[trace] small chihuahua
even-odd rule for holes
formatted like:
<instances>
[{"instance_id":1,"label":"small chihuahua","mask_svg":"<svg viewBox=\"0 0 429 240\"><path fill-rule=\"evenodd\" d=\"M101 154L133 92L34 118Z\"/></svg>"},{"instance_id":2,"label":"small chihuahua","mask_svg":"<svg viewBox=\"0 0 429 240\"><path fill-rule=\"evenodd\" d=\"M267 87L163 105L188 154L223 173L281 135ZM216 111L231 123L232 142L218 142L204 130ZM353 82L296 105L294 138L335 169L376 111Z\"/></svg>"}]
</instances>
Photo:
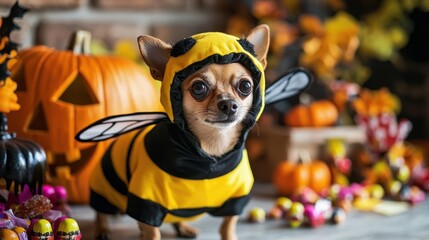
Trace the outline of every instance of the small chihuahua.
<instances>
[{"instance_id":1,"label":"small chihuahua","mask_svg":"<svg viewBox=\"0 0 429 240\"><path fill-rule=\"evenodd\" d=\"M265 82L264 71L269 44L269 29L267 25L260 25L251 31L247 37L242 39L222 33L202 33L182 40L172 46L159 39L149 36L139 36L138 41L143 59L147 64L154 79L162 81L161 92L161 100L166 112L148 112L114 116L99 120L81 131L75 138L80 141L98 141L119 136L112 144L93 173L91 180L91 206L97 211L96 228L99 239L108 239L107 214L125 212L139 222L142 239L160 239L161 235L158 227L164 222L172 222L179 237L191 238L196 236L197 230L184 223L206 213L224 218L220 228L221 238L225 240L237 239L235 228L239 216L250 198L249 193L253 184L253 177L244 145L248 132L255 124L266 104L278 101L298 93L307 87L311 81L308 73L302 69L297 69L284 75L265 91Z\"/></svg>"}]
</instances>

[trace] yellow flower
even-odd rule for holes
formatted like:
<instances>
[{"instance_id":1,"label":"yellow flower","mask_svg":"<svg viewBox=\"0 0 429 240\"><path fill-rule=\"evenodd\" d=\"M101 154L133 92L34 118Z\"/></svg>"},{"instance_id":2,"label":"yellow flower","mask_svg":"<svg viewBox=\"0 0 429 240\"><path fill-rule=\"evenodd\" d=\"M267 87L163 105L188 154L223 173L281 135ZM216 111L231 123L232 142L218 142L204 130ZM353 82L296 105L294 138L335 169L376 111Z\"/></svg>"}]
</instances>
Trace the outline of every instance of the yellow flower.
<instances>
[{"instance_id":1,"label":"yellow flower","mask_svg":"<svg viewBox=\"0 0 429 240\"><path fill-rule=\"evenodd\" d=\"M138 50L135 43L128 40L120 40L115 44L114 51L115 55L121 56L133 61L136 61L140 59L140 55L138 54Z\"/></svg>"},{"instance_id":2,"label":"yellow flower","mask_svg":"<svg viewBox=\"0 0 429 240\"><path fill-rule=\"evenodd\" d=\"M300 57L300 64L314 71L318 77L324 80L331 81L335 79L335 69L341 61L349 62L354 59L355 53L359 45L359 40L358 36L359 30L359 26L354 18L345 12L340 12L325 22L323 26L321 25L319 20L315 17L304 15L300 20L300 27L311 36L303 42L303 53Z\"/></svg>"},{"instance_id":3,"label":"yellow flower","mask_svg":"<svg viewBox=\"0 0 429 240\"><path fill-rule=\"evenodd\" d=\"M328 19L325 23L325 27L327 36L333 41L343 46L347 46L351 38L358 36L360 29L358 22L350 15L342 11L338 13L333 17Z\"/></svg>"},{"instance_id":4,"label":"yellow flower","mask_svg":"<svg viewBox=\"0 0 429 240\"><path fill-rule=\"evenodd\" d=\"M384 61L392 59L395 55L397 50L405 45L408 41L408 36L403 26L409 25L408 21L404 13L404 9L411 7L412 9L415 3L412 1L406 1L402 4L398 1L385 0L378 10L366 16L363 21L361 35L360 37L362 41L360 49L363 56L366 57L374 57Z\"/></svg>"},{"instance_id":5,"label":"yellow flower","mask_svg":"<svg viewBox=\"0 0 429 240\"><path fill-rule=\"evenodd\" d=\"M398 113L400 110L400 100L386 88L380 88L382 89L372 91L368 89L362 89L360 93L358 98L355 99L352 103L353 108L359 115L368 116L376 116L383 113Z\"/></svg>"},{"instance_id":6,"label":"yellow flower","mask_svg":"<svg viewBox=\"0 0 429 240\"><path fill-rule=\"evenodd\" d=\"M16 94L13 92L17 89L17 84L8 77L1 87L0 88L0 112L7 113L11 111L16 111L20 109L20 105L17 102L18 99Z\"/></svg>"}]
</instances>

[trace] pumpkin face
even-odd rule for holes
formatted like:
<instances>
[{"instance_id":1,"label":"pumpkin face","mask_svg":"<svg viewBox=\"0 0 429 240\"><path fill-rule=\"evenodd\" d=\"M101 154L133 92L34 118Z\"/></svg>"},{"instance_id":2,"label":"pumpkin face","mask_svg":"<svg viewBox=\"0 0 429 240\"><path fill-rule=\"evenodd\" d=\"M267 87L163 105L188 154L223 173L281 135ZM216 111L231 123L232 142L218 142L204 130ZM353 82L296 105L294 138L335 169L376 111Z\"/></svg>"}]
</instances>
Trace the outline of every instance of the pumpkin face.
<instances>
[{"instance_id":1,"label":"pumpkin face","mask_svg":"<svg viewBox=\"0 0 429 240\"><path fill-rule=\"evenodd\" d=\"M329 187L331 183L331 178L330 171L325 162L314 160L308 163L303 163L302 161L294 162L288 161L284 161L278 164L274 172L273 177L273 183L277 190L280 195L289 196L299 193L300 190L306 187L308 187L319 193L323 190Z\"/></svg>"},{"instance_id":2,"label":"pumpkin face","mask_svg":"<svg viewBox=\"0 0 429 240\"><path fill-rule=\"evenodd\" d=\"M162 111L163 109L159 101L159 87L140 66L133 62L115 56L94 56L75 53L71 51L59 51L43 46L37 46L18 53L17 61L12 70L12 78L19 84L16 91L22 109L9 115L10 129L15 131L20 135L40 143L47 153L48 165L48 181L53 185L63 185L68 191L69 201L83 203L88 201L89 197L88 176L107 148L109 142L91 143L85 143L77 142L74 138L78 131L97 120L107 116L140 111Z\"/></svg>"},{"instance_id":3,"label":"pumpkin face","mask_svg":"<svg viewBox=\"0 0 429 240\"><path fill-rule=\"evenodd\" d=\"M319 100L307 105L301 104L293 108L285 114L284 119L284 123L289 126L294 127L324 127L333 125L337 121L339 114L337 109L335 105L331 102L327 100Z\"/></svg>"}]
</instances>

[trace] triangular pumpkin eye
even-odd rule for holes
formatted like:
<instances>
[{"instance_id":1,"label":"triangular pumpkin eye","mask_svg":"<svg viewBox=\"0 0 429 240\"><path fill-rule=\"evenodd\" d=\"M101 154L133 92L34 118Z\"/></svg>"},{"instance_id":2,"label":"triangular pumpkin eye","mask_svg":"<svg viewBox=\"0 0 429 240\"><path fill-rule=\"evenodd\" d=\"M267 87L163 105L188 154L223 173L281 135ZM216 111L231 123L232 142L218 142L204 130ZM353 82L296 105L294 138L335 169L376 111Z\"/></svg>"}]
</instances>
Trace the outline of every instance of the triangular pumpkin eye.
<instances>
[{"instance_id":1,"label":"triangular pumpkin eye","mask_svg":"<svg viewBox=\"0 0 429 240\"><path fill-rule=\"evenodd\" d=\"M16 91L26 91L27 89L26 81L25 76L25 72L22 65L21 66L20 65L16 71L15 70L11 78L11 79L17 83L17 87Z\"/></svg>"},{"instance_id":2,"label":"triangular pumpkin eye","mask_svg":"<svg viewBox=\"0 0 429 240\"><path fill-rule=\"evenodd\" d=\"M36 107L32 115L32 117L29 123L28 128L30 130L44 131L48 131L47 123L46 121L44 108L40 102Z\"/></svg>"},{"instance_id":3,"label":"triangular pumpkin eye","mask_svg":"<svg viewBox=\"0 0 429 240\"><path fill-rule=\"evenodd\" d=\"M99 102L95 95L91 89L87 84L85 79L79 72L70 84L59 97L58 100L76 105L85 105L98 104Z\"/></svg>"}]
</instances>

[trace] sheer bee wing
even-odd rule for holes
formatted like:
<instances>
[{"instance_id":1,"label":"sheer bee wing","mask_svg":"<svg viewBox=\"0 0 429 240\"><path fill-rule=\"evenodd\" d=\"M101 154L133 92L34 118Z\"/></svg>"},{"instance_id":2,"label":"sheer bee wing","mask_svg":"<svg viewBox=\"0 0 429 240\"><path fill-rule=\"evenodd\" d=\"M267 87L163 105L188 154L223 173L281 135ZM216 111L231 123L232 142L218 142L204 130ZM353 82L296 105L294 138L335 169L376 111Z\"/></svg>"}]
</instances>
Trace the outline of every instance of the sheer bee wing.
<instances>
[{"instance_id":1,"label":"sheer bee wing","mask_svg":"<svg viewBox=\"0 0 429 240\"><path fill-rule=\"evenodd\" d=\"M120 115L110 116L99 120L93 123L82 130L75 136L75 139L82 142L95 142L113 138L125 133L136 129L141 128L164 121L168 120L167 114L162 112L139 112L137 113L126 114Z\"/></svg>"},{"instance_id":2,"label":"sheer bee wing","mask_svg":"<svg viewBox=\"0 0 429 240\"><path fill-rule=\"evenodd\" d=\"M274 103L283 100L287 98L298 94L305 90L309 86L310 86L312 82L312 78L310 73L306 70L302 68L294 68L283 75L270 86L266 89L265 98L265 103L266 105Z\"/></svg>"}]
</instances>

